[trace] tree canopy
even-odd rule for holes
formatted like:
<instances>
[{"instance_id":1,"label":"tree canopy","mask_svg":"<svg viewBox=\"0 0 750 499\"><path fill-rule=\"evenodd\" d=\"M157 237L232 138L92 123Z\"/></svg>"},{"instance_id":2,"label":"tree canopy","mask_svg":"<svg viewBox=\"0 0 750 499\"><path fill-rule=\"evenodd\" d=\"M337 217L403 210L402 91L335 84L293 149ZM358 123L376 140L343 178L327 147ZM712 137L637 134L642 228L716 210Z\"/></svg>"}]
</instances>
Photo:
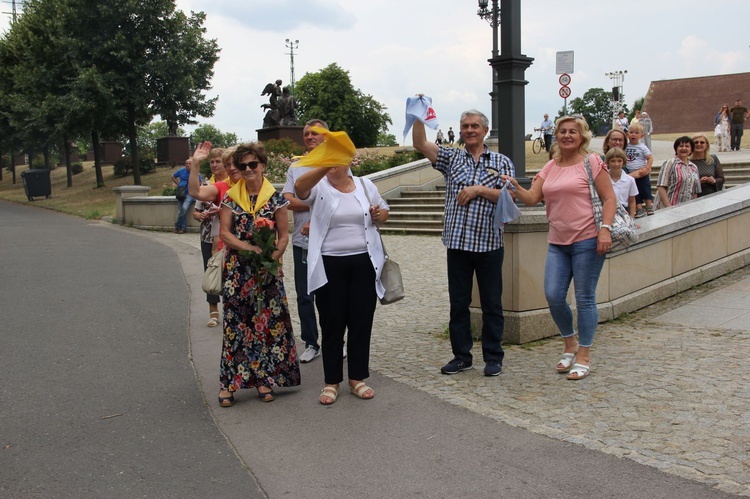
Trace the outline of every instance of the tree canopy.
<instances>
[{"instance_id":1,"label":"tree canopy","mask_svg":"<svg viewBox=\"0 0 750 499\"><path fill-rule=\"evenodd\" d=\"M295 87L296 98L299 106L300 123L316 118L327 122L331 130L345 130L357 147L373 147L377 145L380 133L387 133L388 125L393 123L390 116L385 112L387 108L370 96L353 87L348 72L333 63L316 73L307 73L297 83Z\"/></svg>"},{"instance_id":2,"label":"tree canopy","mask_svg":"<svg viewBox=\"0 0 750 499\"><path fill-rule=\"evenodd\" d=\"M0 41L0 55L3 75L13 75L13 83L4 82L0 91L0 135L13 138L14 145L28 149L47 145L44 141L66 141L89 135L97 155L99 137L128 136L133 164L139 164L138 127L149 123L158 114L175 130L182 124L194 124L194 116L212 116L216 99L207 99L205 93L209 88L219 50L215 40L205 40L204 13L191 13L190 17L175 9L175 0L120 0L116 2L102 2L94 0L27 0L23 14ZM97 185L103 185L97 156ZM140 170L135 168L133 181L140 185Z\"/></svg>"},{"instance_id":3,"label":"tree canopy","mask_svg":"<svg viewBox=\"0 0 750 499\"><path fill-rule=\"evenodd\" d=\"M597 134L601 134L606 127L611 127L613 118L613 106L612 93L601 88L591 88L584 93L582 97L577 97L571 100L568 106L569 107L568 114L581 114L587 121L591 130ZM627 114L627 106L623 104L623 109ZM562 116L562 109L558 114L558 118ZM622 103L623 96L620 97Z\"/></svg>"}]
</instances>

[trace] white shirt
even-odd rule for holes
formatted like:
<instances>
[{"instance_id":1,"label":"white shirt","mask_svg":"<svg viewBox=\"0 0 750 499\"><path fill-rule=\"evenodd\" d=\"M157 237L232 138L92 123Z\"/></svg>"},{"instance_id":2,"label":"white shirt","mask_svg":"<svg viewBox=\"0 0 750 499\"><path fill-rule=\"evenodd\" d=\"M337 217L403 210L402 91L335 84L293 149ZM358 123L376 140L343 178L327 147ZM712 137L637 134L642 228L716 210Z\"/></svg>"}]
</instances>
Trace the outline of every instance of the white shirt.
<instances>
[{"instance_id":1,"label":"white shirt","mask_svg":"<svg viewBox=\"0 0 750 499\"><path fill-rule=\"evenodd\" d=\"M623 171L618 182L611 178L610 179L618 202L626 207L629 207L629 196L638 196L638 189L634 178Z\"/></svg>"},{"instance_id":2,"label":"white shirt","mask_svg":"<svg viewBox=\"0 0 750 499\"><path fill-rule=\"evenodd\" d=\"M340 192L331 185L325 176L318 184L314 186L308 198L301 201L311 206L311 221L308 252L308 295L328 283L322 258L321 250L325 237L328 232L333 214L345 194ZM370 204L360 182L360 178L352 176L355 187L354 195L362 210L367 252L376 274L376 293L379 298L384 297L385 289L380 279L385 258L382 241L378 232L370 217L369 210ZM389 210L387 203L383 200L374 184L369 179L363 178L368 193L372 204L378 204L381 209Z\"/></svg>"}]
</instances>

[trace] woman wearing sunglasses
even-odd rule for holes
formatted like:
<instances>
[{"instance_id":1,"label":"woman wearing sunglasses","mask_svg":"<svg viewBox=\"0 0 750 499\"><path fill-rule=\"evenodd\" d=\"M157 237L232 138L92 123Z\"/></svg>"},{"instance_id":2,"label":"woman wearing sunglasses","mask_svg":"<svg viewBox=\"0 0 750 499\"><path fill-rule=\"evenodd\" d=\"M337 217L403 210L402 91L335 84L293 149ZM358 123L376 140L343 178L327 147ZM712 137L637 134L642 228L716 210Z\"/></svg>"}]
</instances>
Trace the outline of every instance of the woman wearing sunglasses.
<instances>
[{"instance_id":1,"label":"woman wearing sunglasses","mask_svg":"<svg viewBox=\"0 0 750 499\"><path fill-rule=\"evenodd\" d=\"M238 145L233 155L233 164L241 173L241 179L228 190L222 201L220 217L221 222L220 235L227 251L224 268L224 306L223 341L220 368L220 383L219 404L224 408L234 404L234 392L240 389L257 388L259 399L265 402L274 400L273 388L300 385L300 373L287 298L283 282L283 271L279 267L276 275L262 268L258 260L249 257L249 253L262 253L262 241L258 240L261 225L275 229L275 248L272 258L279 263L288 243L288 201L281 196L263 175L267 164L267 155L261 143L252 142ZM193 157L207 156L211 143L202 143Z\"/></svg>"},{"instance_id":2,"label":"woman wearing sunglasses","mask_svg":"<svg viewBox=\"0 0 750 499\"><path fill-rule=\"evenodd\" d=\"M725 181L723 170L719 158L714 154L710 154L710 144L707 138L704 134L693 135L694 150L690 158L698 169L702 191L698 193L698 198L718 191L722 189Z\"/></svg>"}]
</instances>

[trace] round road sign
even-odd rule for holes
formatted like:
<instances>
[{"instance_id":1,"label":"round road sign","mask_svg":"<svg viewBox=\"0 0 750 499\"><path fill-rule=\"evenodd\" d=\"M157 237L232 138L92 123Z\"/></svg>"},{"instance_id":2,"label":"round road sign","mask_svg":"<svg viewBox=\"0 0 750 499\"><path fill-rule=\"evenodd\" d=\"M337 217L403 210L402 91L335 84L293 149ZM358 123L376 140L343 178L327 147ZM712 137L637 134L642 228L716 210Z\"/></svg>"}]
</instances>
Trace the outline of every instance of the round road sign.
<instances>
[{"instance_id":1,"label":"round road sign","mask_svg":"<svg viewBox=\"0 0 750 499\"><path fill-rule=\"evenodd\" d=\"M559 93L560 97L564 98L568 98L571 94L571 90L569 87L565 86L564 86L560 88Z\"/></svg>"},{"instance_id":2,"label":"round road sign","mask_svg":"<svg viewBox=\"0 0 750 499\"><path fill-rule=\"evenodd\" d=\"M571 77L566 72L559 77L559 82L562 86L566 86L570 84L571 80Z\"/></svg>"}]
</instances>

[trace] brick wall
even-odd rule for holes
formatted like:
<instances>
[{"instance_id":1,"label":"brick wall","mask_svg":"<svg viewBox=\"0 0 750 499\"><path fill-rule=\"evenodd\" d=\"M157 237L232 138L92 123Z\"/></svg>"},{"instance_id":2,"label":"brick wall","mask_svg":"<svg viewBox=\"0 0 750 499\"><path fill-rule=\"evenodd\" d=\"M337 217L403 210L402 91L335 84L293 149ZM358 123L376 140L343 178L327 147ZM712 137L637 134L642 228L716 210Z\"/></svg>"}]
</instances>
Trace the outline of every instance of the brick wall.
<instances>
[{"instance_id":1,"label":"brick wall","mask_svg":"<svg viewBox=\"0 0 750 499\"><path fill-rule=\"evenodd\" d=\"M670 133L708 131L713 131L715 117L722 105L726 103L731 109L738 98L742 100L743 106L750 108L750 72L734 74L658 81L651 82L642 110L647 112L652 120L655 133Z\"/></svg>"}]
</instances>

